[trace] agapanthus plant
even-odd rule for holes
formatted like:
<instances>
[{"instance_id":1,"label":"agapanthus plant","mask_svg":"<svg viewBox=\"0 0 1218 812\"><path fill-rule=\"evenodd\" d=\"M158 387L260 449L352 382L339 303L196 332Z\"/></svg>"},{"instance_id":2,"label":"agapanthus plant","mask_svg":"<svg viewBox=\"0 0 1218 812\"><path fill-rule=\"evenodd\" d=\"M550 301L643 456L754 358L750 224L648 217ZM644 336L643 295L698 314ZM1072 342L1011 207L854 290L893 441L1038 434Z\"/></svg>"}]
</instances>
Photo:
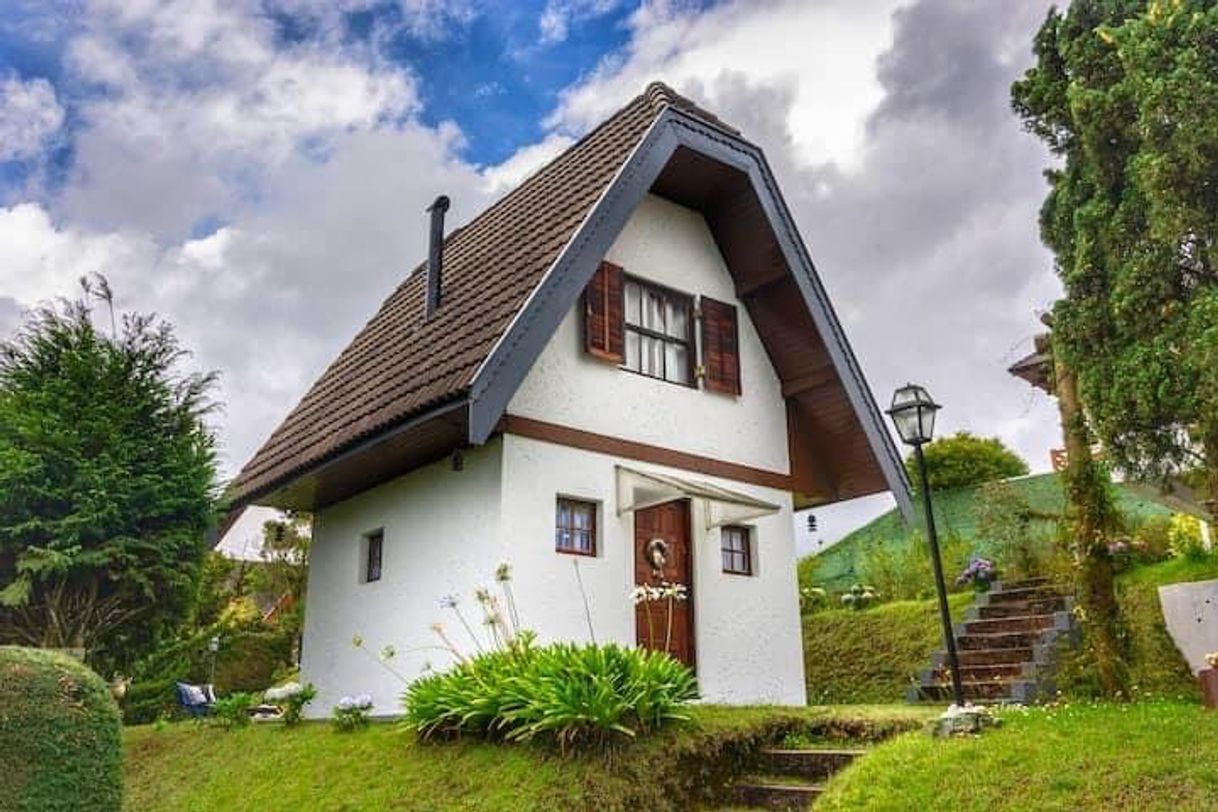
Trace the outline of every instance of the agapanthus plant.
<instances>
[{"instance_id":1,"label":"agapanthus plant","mask_svg":"<svg viewBox=\"0 0 1218 812\"><path fill-rule=\"evenodd\" d=\"M675 613L675 604L688 600L688 588L683 584L665 581L660 581L654 585L644 584L637 585L630 593L630 598L635 606L643 605L648 628L648 641L654 641L653 617L651 603L664 603L666 611L665 625L666 629L664 651L670 651L672 637L673 617Z\"/></svg>"}]
</instances>

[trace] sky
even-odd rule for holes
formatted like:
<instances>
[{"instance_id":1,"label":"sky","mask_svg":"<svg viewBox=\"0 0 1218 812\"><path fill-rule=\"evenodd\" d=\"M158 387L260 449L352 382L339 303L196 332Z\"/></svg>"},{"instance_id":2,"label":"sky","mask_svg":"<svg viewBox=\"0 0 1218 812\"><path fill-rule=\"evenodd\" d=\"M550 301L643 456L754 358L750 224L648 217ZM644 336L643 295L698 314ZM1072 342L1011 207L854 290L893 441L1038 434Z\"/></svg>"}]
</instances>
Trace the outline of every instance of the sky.
<instances>
[{"instance_id":1,"label":"sky","mask_svg":"<svg viewBox=\"0 0 1218 812\"><path fill-rule=\"evenodd\" d=\"M1031 63L1031 39L1049 6L1042 0L979 3L974 0L380 0L0 0L0 340L12 333L28 308L55 297L75 295L80 276L98 271L109 278L119 309L158 313L175 324L195 368L220 371L216 420L224 475L234 474L425 251L426 207L439 192L452 197L451 225L467 220L658 78L730 121L764 149L880 404L907 380L924 384L943 405L939 430L999 436L1041 471L1060 436L1054 403L1004 371L1030 348L1042 312L1061 292L1036 228L1050 156L1010 112L1008 87ZM883 496L817 511L819 531L800 535L803 550L831 540L893 502Z\"/></svg>"}]
</instances>

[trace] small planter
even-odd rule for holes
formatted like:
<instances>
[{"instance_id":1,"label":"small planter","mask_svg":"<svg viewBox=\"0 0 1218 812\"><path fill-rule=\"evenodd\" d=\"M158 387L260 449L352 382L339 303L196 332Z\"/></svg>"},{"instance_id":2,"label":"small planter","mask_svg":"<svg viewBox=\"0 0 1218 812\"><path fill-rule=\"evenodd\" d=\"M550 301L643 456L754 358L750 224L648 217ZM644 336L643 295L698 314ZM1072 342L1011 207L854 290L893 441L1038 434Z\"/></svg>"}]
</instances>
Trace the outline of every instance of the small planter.
<instances>
[{"instance_id":1,"label":"small planter","mask_svg":"<svg viewBox=\"0 0 1218 812\"><path fill-rule=\"evenodd\" d=\"M1198 678L1202 691L1204 704L1207 708L1218 709L1218 669L1211 668L1201 670L1198 674Z\"/></svg>"}]
</instances>

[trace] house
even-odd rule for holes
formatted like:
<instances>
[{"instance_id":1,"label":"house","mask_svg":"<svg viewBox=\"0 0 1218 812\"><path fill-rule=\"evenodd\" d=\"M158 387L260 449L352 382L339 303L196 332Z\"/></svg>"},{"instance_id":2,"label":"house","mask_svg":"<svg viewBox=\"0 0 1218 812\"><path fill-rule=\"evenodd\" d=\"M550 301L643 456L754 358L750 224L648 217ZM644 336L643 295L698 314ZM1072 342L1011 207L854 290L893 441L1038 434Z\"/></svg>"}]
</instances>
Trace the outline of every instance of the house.
<instances>
[{"instance_id":1,"label":"house","mask_svg":"<svg viewBox=\"0 0 1218 812\"><path fill-rule=\"evenodd\" d=\"M489 583L499 562L510 562L521 622L545 640L597 640L652 645L642 611L628 599L635 585L660 579L688 586L690 596L675 612L670 651L695 668L702 693L710 702L803 704L805 698L795 567L793 511L889 489L908 508L903 467L762 153L739 132L660 83L654 85L464 227L444 235L445 197L432 205L430 258L406 278L239 474L233 486L234 503L310 510L315 518L303 648L303 677L319 687L319 715L343 694L370 692L381 712L397 711L402 685L351 644L357 634L372 652L387 644L398 650L394 668L408 677L448 662L430 626L443 621L457 644L473 647L440 599Z\"/></svg>"}]
</instances>

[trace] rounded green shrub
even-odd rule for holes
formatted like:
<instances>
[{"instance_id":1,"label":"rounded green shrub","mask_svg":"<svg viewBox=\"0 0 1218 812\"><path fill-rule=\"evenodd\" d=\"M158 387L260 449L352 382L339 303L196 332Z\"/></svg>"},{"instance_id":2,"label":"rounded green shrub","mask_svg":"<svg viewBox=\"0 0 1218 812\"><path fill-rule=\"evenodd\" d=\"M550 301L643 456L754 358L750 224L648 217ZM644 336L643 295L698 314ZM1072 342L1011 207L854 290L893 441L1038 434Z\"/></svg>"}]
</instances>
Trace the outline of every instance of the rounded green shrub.
<instances>
[{"instance_id":1,"label":"rounded green shrub","mask_svg":"<svg viewBox=\"0 0 1218 812\"><path fill-rule=\"evenodd\" d=\"M4 778L0 782L0 809L22 812L106 812L121 809L122 788L120 716L107 686L98 675L74 659L52 651L0 645L0 751L3 755Z\"/></svg>"}]
</instances>

